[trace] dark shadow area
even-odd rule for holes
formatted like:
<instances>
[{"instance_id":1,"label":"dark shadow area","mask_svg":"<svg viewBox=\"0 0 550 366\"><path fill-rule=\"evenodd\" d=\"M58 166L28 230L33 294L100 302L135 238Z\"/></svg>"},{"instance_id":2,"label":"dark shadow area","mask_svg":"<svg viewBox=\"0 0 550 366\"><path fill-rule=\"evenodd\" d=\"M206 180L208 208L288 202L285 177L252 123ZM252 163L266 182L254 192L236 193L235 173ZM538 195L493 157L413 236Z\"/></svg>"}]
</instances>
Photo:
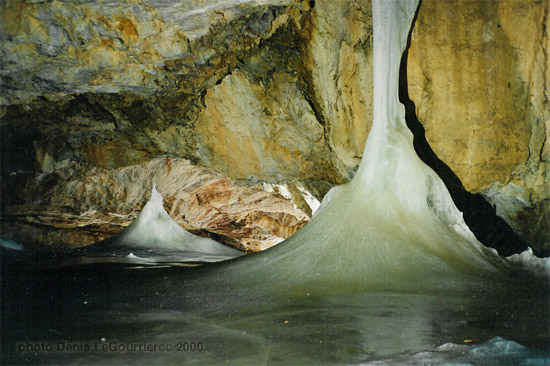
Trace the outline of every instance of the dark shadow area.
<instances>
[{"instance_id":1,"label":"dark shadow area","mask_svg":"<svg viewBox=\"0 0 550 366\"><path fill-rule=\"evenodd\" d=\"M432 168L444 182L451 195L454 202L458 209L463 212L464 220L479 241L486 246L496 249L500 255L508 256L525 250L527 246L503 219L497 215L492 205L480 194L472 194L466 190L457 176L444 162L440 160L431 148L425 136L425 129L416 116L415 105L408 95L407 68L408 51L411 43L411 37L422 2L420 3L410 29L406 48L401 60L399 76L399 100L404 104L406 112L406 122L408 127L414 135L414 147L417 154L423 162ZM460 115L455 117L459 119Z\"/></svg>"}]
</instances>

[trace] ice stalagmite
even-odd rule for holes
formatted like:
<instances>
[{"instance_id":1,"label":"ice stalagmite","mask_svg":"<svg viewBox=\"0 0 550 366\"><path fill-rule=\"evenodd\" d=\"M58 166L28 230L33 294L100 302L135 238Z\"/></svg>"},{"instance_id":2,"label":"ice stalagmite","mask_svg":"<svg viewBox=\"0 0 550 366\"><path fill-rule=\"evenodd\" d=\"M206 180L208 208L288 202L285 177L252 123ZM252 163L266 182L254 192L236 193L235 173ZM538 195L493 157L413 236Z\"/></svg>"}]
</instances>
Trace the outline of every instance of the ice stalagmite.
<instances>
[{"instance_id":1,"label":"ice stalagmite","mask_svg":"<svg viewBox=\"0 0 550 366\"><path fill-rule=\"evenodd\" d=\"M11 240L2 238L2 236L0 236L0 248L2 248L11 250L15 250L20 251L18 250L23 250L24 248L22 245Z\"/></svg>"},{"instance_id":2,"label":"ice stalagmite","mask_svg":"<svg viewBox=\"0 0 550 366\"><path fill-rule=\"evenodd\" d=\"M194 235L186 231L175 222L164 209L162 197L160 193L153 187L150 200L146 204L139 215L131 224L118 234L101 243L96 244L94 249L104 249L121 247L143 249L155 249L159 250L187 252L195 254L193 257L206 259L204 261L215 261L217 256L221 256L217 260L227 259L242 255L239 251L225 246L210 239ZM196 254L208 255L208 257L197 257Z\"/></svg>"}]
</instances>

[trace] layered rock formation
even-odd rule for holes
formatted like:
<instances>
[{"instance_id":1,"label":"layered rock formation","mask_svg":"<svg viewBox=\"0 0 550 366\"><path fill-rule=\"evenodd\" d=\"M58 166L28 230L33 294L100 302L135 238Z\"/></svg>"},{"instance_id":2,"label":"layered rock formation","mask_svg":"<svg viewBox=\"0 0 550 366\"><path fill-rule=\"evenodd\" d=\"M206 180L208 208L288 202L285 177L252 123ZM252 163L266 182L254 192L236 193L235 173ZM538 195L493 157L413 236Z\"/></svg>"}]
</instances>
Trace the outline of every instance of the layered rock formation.
<instances>
[{"instance_id":1,"label":"layered rock formation","mask_svg":"<svg viewBox=\"0 0 550 366\"><path fill-rule=\"evenodd\" d=\"M16 239L38 245L51 244L57 249L88 245L111 236L132 222L149 198L153 183L163 195L165 207L172 218L190 232L211 237L219 241L247 251L258 251L278 243L300 229L308 221L308 216L298 209L286 198L276 192L269 193L259 187L251 188L239 185L208 169L195 167L188 160L164 158L155 159L143 164L111 170L96 167L78 179L69 181L66 185L54 187L45 200L17 207L17 215L10 215L16 226L21 226L21 232L16 234Z\"/></svg>"},{"instance_id":2,"label":"layered rock formation","mask_svg":"<svg viewBox=\"0 0 550 366\"><path fill-rule=\"evenodd\" d=\"M120 230L144 203L154 179L165 197L169 213L184 227L254 251L279 241L303 226L312 210L305 202L309 191L319 200L331 186L349 181L358 165L371 121L372 99L371 21L370 2L353 0L323 1L261 0L249 1L171 1L136 0L114 1L19 1L1 2L1 119L2 235L32 242L88 244ZM545 2L475 1L442 2L423 0L414 29L408 64L409 93L432 150L453 170L467 190L484 194L519 235L541 253L550 248L547 226L549 209L547 130L550 117L548 102L548 6ZM246 188L281 184L288 186L287 202L279 195ZM196 166L210 167L224 176L205 170Z\"/></svg>"}]
</instances>

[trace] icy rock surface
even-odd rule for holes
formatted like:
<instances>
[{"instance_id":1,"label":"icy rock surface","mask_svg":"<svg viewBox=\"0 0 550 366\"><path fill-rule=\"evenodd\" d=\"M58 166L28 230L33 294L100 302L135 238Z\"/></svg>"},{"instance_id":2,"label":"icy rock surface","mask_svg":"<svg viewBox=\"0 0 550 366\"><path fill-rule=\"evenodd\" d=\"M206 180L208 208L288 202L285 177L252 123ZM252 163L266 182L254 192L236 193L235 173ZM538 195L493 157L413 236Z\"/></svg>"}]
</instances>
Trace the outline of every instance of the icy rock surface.
<instances>
[{"instance_id":1,"label":"icy rock surface","mask_svg":"<svg viewBox=\"0 0 550 366\"><path fill-rule=\"evenodd\" d=\"M405 357L401 356L385 360L372 361L360 364L361 366L418 365L439 365L458 366L481 365L492 365L496 366L511 365L547 365L550 359L541 352L536 350L529 349L515 342L498 337L494 337L483 344L472 346L449 343L444 344L431 351L420 352L410 356Z\"/></svg>"}]
</instances>

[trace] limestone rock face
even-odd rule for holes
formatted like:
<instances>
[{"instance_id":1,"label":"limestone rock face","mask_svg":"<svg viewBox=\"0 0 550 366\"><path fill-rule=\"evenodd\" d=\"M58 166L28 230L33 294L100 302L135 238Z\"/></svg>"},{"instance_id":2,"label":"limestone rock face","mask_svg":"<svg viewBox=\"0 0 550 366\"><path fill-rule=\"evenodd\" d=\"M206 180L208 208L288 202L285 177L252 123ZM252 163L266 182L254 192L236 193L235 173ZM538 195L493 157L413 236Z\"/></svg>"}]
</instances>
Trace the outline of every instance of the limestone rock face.
<instances>
[{"instance_id":1,"label":"limestone rock face","mask_svg":"<svg viewBox=\"0 0 550 366\"><path fill-rule=\"evenodd\" d=\"M532 246L550 248L549 213L550 192L548 162L550 158L547 140L550 124L550 109L549 102L550 78L548 22L549 4L544 1L525 2L521 1L429 1L422 2L412 37L408 63L409 95L416 105L418 118L426 130L426 138L436 154L456 173L469 192L480 192L495 205L497 212Z\"/></svg>"},{"instance_id":2,"label":"limestone rock face","mask_svg":"<svg viewBox=\"0 0 550 366\"><path fill-rule=\"evenodd\" d=\"M232 62L230 55L244 52L272 34L282 21L273 7L288 4L291 0L181 1L177 0L159 1L115 0L99 1L28 1L19 0L2 2L0 29L2 40L2 65L0 74L5 85L0 102L6 104L26 102L37 96L58 97L62 95L91 92L98 93L111 93L130 92L148 97L169 88L188 93L206 82L214 82L220 77L210 70Z\"/></svg>"},{"instance_id":3,"label":"limestone rock face","mask_svg":"<svg viewBox=\"0 0 550 366\"><path fill-rule=\"evenodd\" d=\"M344 176L349 179L360 161L365 143L372 120L372 18L370 1L337 0L335 1L318 1L309 16L308 21L301 31L302 36L306 38L302 54L305 72L312 97L312 103L317 109L320 122L324 124L327 134L328 143L338 159L338 166Z\"/></svg>"},{"instance_id":4,"label":"limestone rock face","mask_svg":"<svg viewBox=\"0 0 550 366\"><path fill-rule=\"evenodd\" d=\"M292 40L275 35L271 37L268 45L260 45L256 53L244 59L238 70L227 76L217 85L205 92L204 103L205 107L197 119L196 132L201 160L232 178L253 181L258 179L270 182L281 182L298 179L307 182L308 188L321 198L331 185L343 183L351 178L360 161L372 117L372 63L370 54L372 40L371 3L351 0L338 1L304 2L297 4L289 14L288 28L292 29Z\"/></svg>"},{"instance_id":5,"label":"limestone rock face","mask_svg":"<svg viewBox=\"0 0 550 366\"><path fill-rule=\"evenodd\" d=\"M236 71L231 75L227 76L222 83L207 91L205 98L206 107L198 118L196 130L202 153L209 165L228 176L243 179L258 179L270 181L276 177L277 181L292 180L315 176L322 178L325 174L315 163L320 160L330 160L330 151L326 145L323 127L316 119L310 106L296 85L296 78L286 73L275 73L267 91L258 85L251 83L242 72Z\"/></svg>"}]
</instances>

